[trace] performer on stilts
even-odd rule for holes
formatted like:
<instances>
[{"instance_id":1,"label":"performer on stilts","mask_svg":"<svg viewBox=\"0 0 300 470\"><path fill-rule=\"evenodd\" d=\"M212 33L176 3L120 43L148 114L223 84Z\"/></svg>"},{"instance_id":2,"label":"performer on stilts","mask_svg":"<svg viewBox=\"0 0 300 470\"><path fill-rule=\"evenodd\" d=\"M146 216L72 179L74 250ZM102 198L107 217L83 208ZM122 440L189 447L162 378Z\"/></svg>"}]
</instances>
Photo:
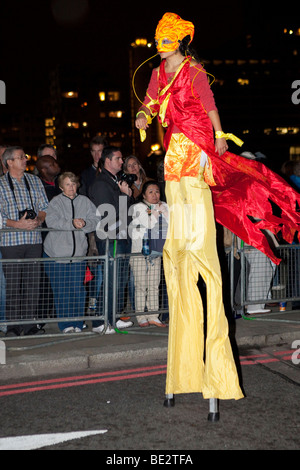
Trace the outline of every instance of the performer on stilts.
<instances>
[{"instance_id":1,"label":"performer on stilts","mask_svg":"<svg viewBox=\"0 0 300 470\"><path fill-rule=\"evenodd\" d=\"M163 254L165 275L168 291L170 320L166 390L166 395L200 392L206 399L239 399L243 397L230 344L222 297L222 280L216 245L215 219L247 243L261 250L278 265L280 261L269 246L263 230L269 230L276 235L280 230L283 237L290 243L300 226L300 218L296 207L300 202L299 195L281 178L259 162L249 160L229 152L227 142L229 138L239 145L243 143L233 135L223 133L219 116L204 68L192 54L190 47L194 34L194 25L173 13L166 13L158 23L155 36L157 50L162 60L159 68L153 70L144 102L137 115L136 124L144 140L146 129L156 115L166 130L164 144L166 151L165 164L166 195L170 213L169 228ZM206 284L207 300L207 330L205 339L203 328L203 305L197 284L199 273ZM271 201L281 208L281 217L273 215Z\"/></svg>"}]
</instances>

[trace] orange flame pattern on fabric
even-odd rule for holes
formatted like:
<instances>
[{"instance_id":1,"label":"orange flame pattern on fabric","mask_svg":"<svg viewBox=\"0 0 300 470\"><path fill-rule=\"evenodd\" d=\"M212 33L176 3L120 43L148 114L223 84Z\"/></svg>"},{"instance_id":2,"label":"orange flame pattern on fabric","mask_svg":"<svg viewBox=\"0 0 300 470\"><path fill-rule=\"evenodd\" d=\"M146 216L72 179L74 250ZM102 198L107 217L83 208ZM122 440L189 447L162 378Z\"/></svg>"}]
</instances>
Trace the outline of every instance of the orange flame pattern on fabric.
<instances>
[{"instance_id":1,"label":"orange flame pattern on fabric","mask_svg":"<svg viewBox=\"0 0 300 470\"><path fill-rule=\"evenodd\" d=\"M174 13L167 12L163 16L159 22L156 29L155 38L159 46L161 46L161 41L166 38L173 42L170 44L163 45L163 52L171 51L178 48L178 41L182 40L185 36L190 35L191 39L190 43L194 36L194 27L193 23L184 20L178 15ZM157 49L162 51L162 47Z\"/></svg>"}]
</instances>

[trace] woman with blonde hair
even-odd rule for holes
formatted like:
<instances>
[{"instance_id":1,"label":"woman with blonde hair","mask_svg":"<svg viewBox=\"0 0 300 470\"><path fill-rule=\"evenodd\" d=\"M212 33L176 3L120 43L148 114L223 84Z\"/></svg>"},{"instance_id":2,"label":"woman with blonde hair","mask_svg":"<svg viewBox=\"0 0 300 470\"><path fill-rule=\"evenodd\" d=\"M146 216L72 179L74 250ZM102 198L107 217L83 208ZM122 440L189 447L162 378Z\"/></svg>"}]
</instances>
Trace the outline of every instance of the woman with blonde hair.
<instances>
[{"instance_id":1,"label":"woman with blonde hair","mask_svg":"<svg viewBox=\"0 0 300 470\"><path fill-rule=\"evenodd\" d=\"M124 172L128 174L135 174L137 178L135 182L133 184L131 188L133 192L132 196L136 199L142 194L142 190L144 183L152 179L147 177L145 171L142 166L139 160L136 156L131 155L126 158L123 167Z\"/></svg>"}]
</instances>

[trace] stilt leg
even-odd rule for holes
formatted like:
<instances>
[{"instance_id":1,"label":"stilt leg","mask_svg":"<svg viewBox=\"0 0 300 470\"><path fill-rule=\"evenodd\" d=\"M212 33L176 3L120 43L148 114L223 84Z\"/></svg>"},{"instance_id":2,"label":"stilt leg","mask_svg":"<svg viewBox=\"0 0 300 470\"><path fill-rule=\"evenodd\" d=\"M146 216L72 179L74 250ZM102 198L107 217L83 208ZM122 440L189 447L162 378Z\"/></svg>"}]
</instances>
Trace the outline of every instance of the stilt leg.
<instances>
[{"instance_id":1,"label":"stilt leg","mask_svg":"<svg viewBox=\"0 0 300 470\"><path fill-rule=\"evenodd\" d=\"M219 421L220 413L219 415L219 410L218 399L210 398L209 401L209 408L208 421L212 422L216 422Z\"/></svg>"},{"instance_id":2,"label":"stilt leg","mask_svg":"<svg viewBox=\"0 0 300 470\"><path fill-rule=\"evenodd\" d=\"M166 394L165 401L164 399L164 404L162 404L166 407L171 407L175 406L175 402L174 395L172 394Z\"/></svg>"}]
</instances>

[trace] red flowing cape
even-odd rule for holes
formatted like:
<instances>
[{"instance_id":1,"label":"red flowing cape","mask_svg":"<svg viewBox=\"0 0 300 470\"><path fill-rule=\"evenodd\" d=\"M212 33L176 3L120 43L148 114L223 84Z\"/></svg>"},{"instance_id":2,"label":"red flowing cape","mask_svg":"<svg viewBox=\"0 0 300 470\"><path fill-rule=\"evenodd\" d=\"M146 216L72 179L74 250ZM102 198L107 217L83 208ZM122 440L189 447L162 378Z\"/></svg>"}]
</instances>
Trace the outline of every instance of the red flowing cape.
<instances>
[{"instance_id":1,"label":"red flowing cape","mask_svg":"<svg viewBox=\"0 0 300 470\"><path fill-rule=\"evenodd\" d=\"M276 236L280 232L284 240L291 244L297 231L299 240L300 220L300 196L285 180L268 168L262 163L239 156L228 151L221 156L216 153L212 126L209 118L200 101L194 96L189 71L190 64L188 60L170 87L162 94L162 90L168 85L163 61L160 68L158 100L161 105L167 95L171 92L164 121L168 126L164 142L167 151L172 132L175 127L203 150L208 156L210 161L214 183L211 187L216 222L227 228L245 242L266 254L275 264L279 264L281 260L276 257L263 230L269 230ZM274 216L271 201L279 207L281 212L280 216Z\"/></svg>"}]
</instances>

